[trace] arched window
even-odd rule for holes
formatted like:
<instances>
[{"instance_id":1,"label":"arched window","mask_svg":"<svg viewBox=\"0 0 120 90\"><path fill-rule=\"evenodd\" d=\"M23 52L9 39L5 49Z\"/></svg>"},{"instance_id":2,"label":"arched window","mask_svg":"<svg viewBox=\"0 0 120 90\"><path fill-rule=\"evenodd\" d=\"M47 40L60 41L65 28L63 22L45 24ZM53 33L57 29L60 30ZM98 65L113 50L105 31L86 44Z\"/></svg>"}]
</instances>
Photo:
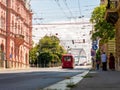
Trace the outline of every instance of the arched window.
<instances>
[{"instance_id":1,"label":"arched window","mask_svg":"<svg viewBox=\"0 0 120 90\"><path fill-rule=\"evenodd\" d=\"M0 27L3 29L5 29L5 19L2 15L1 18L1 22L0 20L1 25L0 23L1 26Z\"/></svg>"},{"instance_id":2,"label":"arched window","mask_svg":"<svg viewBox=\"0 0 120 90\"><path fill-rule=\"evenodd\" d=\"M11 32L14 33L14 21L12 19L12 28Z\"/></svg>"},{"instance_id":3,"label":"arched window","mask_svg":"<svg viewBox=\"0 0 120 90\"><path fill-rule=\"evenodd\" d=\"M4 46L2 42L1 47L1 51L4 52Z\"/></svg>"},{"instance_id":4,"label":"arched window","mask_svg":"<svg viewBox=\"0 0 120 90\"><path fill-rule=\"evenodd\" d=\"M13 45L11 48L10 58L13 58Z\"/></svg>"},{"instance_id":5,"label":"arched window","mask_svg":"<svg viewBox=\"0 0 120 90\"><path fill-rule=\"evenodd\" d=\"M25 57L26 64L28 64L28 56L26 52Z\"/></svg>"}]
</instances>

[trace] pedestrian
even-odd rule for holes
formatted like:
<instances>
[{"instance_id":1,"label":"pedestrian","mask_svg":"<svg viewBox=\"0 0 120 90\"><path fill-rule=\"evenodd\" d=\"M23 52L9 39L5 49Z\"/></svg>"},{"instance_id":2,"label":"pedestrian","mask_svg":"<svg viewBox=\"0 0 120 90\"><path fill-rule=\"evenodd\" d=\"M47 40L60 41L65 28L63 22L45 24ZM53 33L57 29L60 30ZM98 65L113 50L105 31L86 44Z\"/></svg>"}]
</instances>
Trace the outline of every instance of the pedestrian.
<instances>
[{"instance_id":1,"label":"pedestrian","mask_svg":"<svg viewBox=\"0 0 120 90\"><path fill-rule=\"evenodd\" d=\"M111 70L115 70L115 58L113 54L114 53L110 53L109 60L109 69Z\"/></svg>"},{"instance_id":2,"label":"pedestrian","mask_svg":"<svg viewBox=\"0 0 120 90\"><path fill-rule=\"evenodd\" d=\"M96 69L99 70L100 64L100 60L96 60Z\"/></svg>"},{"instance_id":3,"label":"pedestrian","mask_svg":"<svg viewBox=\"0 0 120 90\"><path fill-rule=\"evenodd\" d=\"M100 59L101 61L100 56L100 50L98 49L96 53L96 69L99 70L100 64Z\"/></svg>"},{"instance_id":4,"label":"pedestrian","mask_svg":"<svg viewBox=\"0 0 120 90\"><path fill-rule=\"evenodd\" d=\"M92 68L95 69L95 61L94 57L91 58L92 62Z\"/></svg>"},{"instance_id":5,"label":"pedestrian","mask_svg":"<svg viewBox=\"0 0 120 90\"><path fill-rule=\"evenodd\" d=\"M104 51L101 55L102 67L102 69L103 71L107 71L107 56Z\"/></svg>"}]
</instances>

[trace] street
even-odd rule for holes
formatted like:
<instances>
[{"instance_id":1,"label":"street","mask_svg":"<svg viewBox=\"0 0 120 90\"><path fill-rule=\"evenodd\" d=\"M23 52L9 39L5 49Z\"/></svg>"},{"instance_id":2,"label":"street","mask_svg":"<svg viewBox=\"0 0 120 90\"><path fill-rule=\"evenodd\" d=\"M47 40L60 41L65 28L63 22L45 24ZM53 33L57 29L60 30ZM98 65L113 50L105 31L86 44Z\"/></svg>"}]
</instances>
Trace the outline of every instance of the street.
<instances>
[{"instance_id":1,"label":"street","mask_svg":"<svg viewBox=\"0 0 120 90\"><path fill-rule=\"evenodd\" d=\"M14 70L9 71L9 73L4 73L4 70L1 74L0 72L0 90L40 90L51 85L63 80L68 79L66 78L74 76L78 74L82 74L83 72L87 70L88 69L83 68L79 66L77 66L73 69L61 69L61 67L55 68L39 68L29 69L23 70L19 72L19 70L14 71Z\"/></svg>"}]
</instances>

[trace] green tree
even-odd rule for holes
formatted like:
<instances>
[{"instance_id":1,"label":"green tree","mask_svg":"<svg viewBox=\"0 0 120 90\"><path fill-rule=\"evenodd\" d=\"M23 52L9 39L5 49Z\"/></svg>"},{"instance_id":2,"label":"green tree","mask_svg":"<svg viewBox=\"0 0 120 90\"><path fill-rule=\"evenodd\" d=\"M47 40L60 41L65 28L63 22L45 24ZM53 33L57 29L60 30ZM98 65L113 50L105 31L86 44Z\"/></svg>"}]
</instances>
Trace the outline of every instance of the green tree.
<instances>
[{"instance_id":1,"label":"green tree","mask_svg":"<svg viewBox=\"0 0 120 90\"><path fill-rule=\"evenodd\" d=\"M38 50L37 46L36 46L32 48L31 48L29 52L30 64L35 64L37 59L37 55L36 54Z\"/></svg>"},{"instance_id":2,"label":"green tree","mask_svg":"<svg viewBox=\"0 0 120 90\"><path fill-rule=\"evenodd\" d=\"M40 53L40 55L38 57L38 61L39 65L41 65L43 67L47 67L50 61L52 61L53 57L52 53L50 52L44 52Z\"/></svg>"},{"instance_id":3,"label":"green tree","mask_svg":"<svg viewBox=\"0 0 120 90\"><path fill-rule=\"evenodd\" d=\"M55 54L56 53L64 53L65 52L64 48L60 45L60 41L58 37L57 39L57 37L53 35L54 36L45 36L41 39L39 40L38 49L39 47L39 52L49 51Z\"/></svg>"},{"instance_id":4,"label":"green tree","mask_svg":"<svg viewBox=\"0 0 120 90\"><path fill-rule=\"evenodd\" d=\"M62 54L66 52L64 48L60 45L60 41L59 38L53 35L51 36L46 36L48 35L45 36L39 40L39 42L34 49L36 50L34 52L32 51L33 54L29 54L32 55L34 54L35 57L37 55L34 53L39 52L39 56L38 57L34 59L36 63L39 63L39 65L44 66L49 66L47 65L51 63L52 64L56 64L61 63L61 58Z\"/></svg>"},{"instance_id":5,"label":"green tree","mask_svg":"<svg viewBox=\"0 0 120 90\"><path fill-rule=\"evenodd\" d=\"M97 38L100 38L101 39L101 43L105 43L109 41L107 40L113 39L115 36L114 37L115 33L115 29L113 25L109 23L106 23L108 22L104 19L106 8L106 6L105 5L101 5L98 7L96 7L92 13L92 15L90 20L94 25L94 29L96 30L93 31L92 38L93 40Z\"/></svg>"},{"instance_id":6,"label":"green tree","mask_svg":"<svg viewBox=\"0 0 120 90\"><path fill-rule=\"evenodd\" d=\"M101 54L99 48L96 52L96 60L99 60L100 62L101 58Z\"/></svg>"}]
</instances>

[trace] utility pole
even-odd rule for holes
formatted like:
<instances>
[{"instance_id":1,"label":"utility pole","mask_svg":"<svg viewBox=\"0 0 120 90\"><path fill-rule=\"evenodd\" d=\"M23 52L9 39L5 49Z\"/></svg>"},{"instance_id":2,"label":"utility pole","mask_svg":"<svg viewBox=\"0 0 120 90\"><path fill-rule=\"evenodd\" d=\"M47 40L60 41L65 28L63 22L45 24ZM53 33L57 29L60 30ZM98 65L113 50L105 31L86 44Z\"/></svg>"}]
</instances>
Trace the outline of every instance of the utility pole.
<instances>
[{"instance_id":1,"label":"utility pole","mask_svg":"<svg viewBox=\"0 0 120 90\"><path fill-rule=\"evenodd\" d=\"M5 52L6 56L5 54L6 58L5 63L5 68L7 68L7 56L8 50L7 52L8 39L8 22L9 24L8 19L8 0L6 0L6 43L5 48L6 52L5 50L6 54Z\"/></svg>"}]
</instances>

